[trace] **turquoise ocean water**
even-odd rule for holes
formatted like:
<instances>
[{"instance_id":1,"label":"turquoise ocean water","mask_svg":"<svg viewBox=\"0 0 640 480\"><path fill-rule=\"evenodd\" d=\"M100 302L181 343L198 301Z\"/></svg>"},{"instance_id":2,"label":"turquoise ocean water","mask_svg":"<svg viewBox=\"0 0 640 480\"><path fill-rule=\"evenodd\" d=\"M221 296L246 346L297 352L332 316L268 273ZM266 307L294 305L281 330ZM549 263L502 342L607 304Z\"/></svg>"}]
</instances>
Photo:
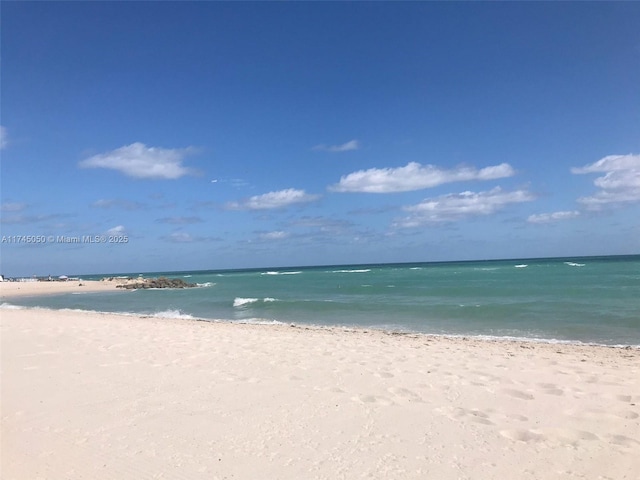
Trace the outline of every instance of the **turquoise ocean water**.
<instances>
[{"instance_id":1,"label":"turquoise ocean water","mask_svg":"<svg viewBox=\"0 0 640 480\"><path fill-rule=\"evenodd\" d=\"M435 334L528 339L542 341L576 342L640 346L640 255L627 256L401 264L353 265L243 270L146 273L145 277L168 276L199 284L199 288L178 290L148 290L71 294L12 300L11 305L141 314L172 318L190 318L267 323L331 325ZM82 279L98 279L110 275L82 276ZM12 307L5 301L3 308ZM130 272L135 277L141 272Z\"/></svg>"}]
</instances>

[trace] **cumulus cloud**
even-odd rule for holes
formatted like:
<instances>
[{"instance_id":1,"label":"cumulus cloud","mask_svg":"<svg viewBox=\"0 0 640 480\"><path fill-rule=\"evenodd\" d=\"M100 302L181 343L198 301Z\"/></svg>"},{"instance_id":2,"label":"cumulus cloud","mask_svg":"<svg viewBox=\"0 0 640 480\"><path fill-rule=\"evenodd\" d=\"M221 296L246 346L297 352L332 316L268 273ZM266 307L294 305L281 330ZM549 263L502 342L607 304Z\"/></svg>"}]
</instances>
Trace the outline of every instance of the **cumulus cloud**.
<instances>
[{"instance_id":1,"label":"cumulus cloud","mask_svg":"<svg viewBox=\"0 0 640 480\"><path fill-rule=\"evenodd\" d=\"M594 195L580 198L577 201L590 210L599 210L609 205L635 203L640 202L640 155L613 155L607 156L591 164L572 169L571 173L578 174L603 173L605 174L595 179L593 184L600 189Z\"/></svg>"},{"instance_id":2,"label":"cumulus cloud","mask_svg":"<svg viewBox=\"0 0 640 480\"><path fill-rule=\"evenodd\" d=\"M404 227L414 227L429 223L438 223L455 221L470 217L490 215L512 204L532 201L535 197L527 190L503 191L499 186L489 191L481 192L472 192L468 191L457 194L449 194L427 199L416 205L404 207L405 211L409 212L408 216L398 221L395 226Z\"/></svg>"},{"instance_id":3,"label":"cumulus cloud","mask_svg":"<svg viewBox=\"0 0 640 480\"><path fill-rule=\"evenodd\" d=\"M0 150L1 150L7 147L8 143L8 136L6 128L2 126L0 126Z\"/></svg>"},{"instance_id":4,"label":"cumulus cloud","mask_svg":"<svg viewBox=\"0 0 640 480\"><path fill-rule=\"evenodd\" d=\"M552 223L560 221L572 219L580 216L580 211L557 211L559 212L548 213L534 214L529 216L527 220L529 223L540 224L545 224Z\"/></svg>"},{"instance_id":5,"label":"cumulus cloud","mask_svg":"<svg viewBox=\"0 0 640 480\"><path fill-rule=\"evenodd\" d=\"M460 167L447 170L431 165L422 165L416 162L412 162L403 167L393 168L374 168L354 172L342 177L338 183L329 187L331 191L340 192L391 193L417 190L435 187L442 184L462 181L498 179L513 176L516 171L507 163L486 167L479 170L473 167Z\"/></svg>"},{"instance_id":6,"label":"cumulus cloud","mask_svg":"<svg viewBox=\"0 0 640 480\"><path fill-rule=\"evenodd\" d=\"M317 200L321 196L306 193L305 191L291 188L283 190L271 192L261 195L254 196L239 202L230 202L226 204L226 208L230 210L263 210L283 208L296 204L307 203Z\"/></svg>"},{"instance_id":7,"label":"cumulus cloud","mask_svg":"<svg viewBox=\"0 0 640 480\"><path fill-rule=\"evenodd\" d=\"M316 151L324 151L334 153L344 152L349 151L358 150L360 147L359 141L354 139L343 144L339 145L328 145L322 144L314 146L312 149Z\"/></svg>"},{"instance_id":8,"label":"cumulus cloud","mask_svg":"<svg viewBox=\"0 0 640 480\"><path fill-rule=\"evenodd\" d=\"M634 170L640 168L640 155L613 155L607 156L591 164L581 167L576 167L571 169L572 173L578 174L619 171Z\"/></svg>"},{"instance_id":9,"label":"cumulus cloud","mask_svg":"<svg viewBox=\"0 0 640 480\"><path fill-rule=\"evenodd\" d=\"M186 175L195 173L192 169L185 167L183 161L187 155L194 152L194 148L174 149L167 149L155 147L148 147L142 143L137 142L105 153L96 155L79 162L80 168L105 168L118 171L130 177L146 179L177 179Z\"/></svg>"}]
</instances>

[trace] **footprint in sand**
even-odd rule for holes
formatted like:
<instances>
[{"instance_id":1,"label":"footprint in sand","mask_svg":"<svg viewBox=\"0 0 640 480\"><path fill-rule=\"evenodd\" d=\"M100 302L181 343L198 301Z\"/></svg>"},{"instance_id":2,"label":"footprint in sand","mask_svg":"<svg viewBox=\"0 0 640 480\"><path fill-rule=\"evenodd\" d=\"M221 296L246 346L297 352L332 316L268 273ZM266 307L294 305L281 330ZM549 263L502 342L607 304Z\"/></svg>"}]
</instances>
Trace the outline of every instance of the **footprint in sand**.
<instances>
[{"instance_id":1,"label":"footprint in sand","mask_svg":"<svg viewBox=\"0 0 640 480\"><path fill-rule=\"evenodd\" d=\"M435 410L453 420L460 421L469 421L485 425L496 425L489 419L489 415L485 411L474 409L469 409L458 407L452 410L446 409L437 409Z\"/></svg>"},{"instance_id":2,"label":"footprint in sand","mask_svg":"<svg viewBox=\"0 0 640 480\"><path fill-rule=\"evenodd\" d=\"M542 389L543 393L551 395L555 395L559 396L564 395L564 391L556 386L555 384L543 383L538 384Z\"/></svg>"},{"instance_id":3,"label":"footprint in sand","mask_svg":"<svg viewBox=\"0 0 640 480\"><path fill-rule=\"evenodd\" d=\"M394 402L386 397L371 395L361 395L350 398L356 402L364 404L375 404L385 406L389 406L394 404Z\"/></svg>"},{"instance_id":4,"label":"footprint in sand","mask_svg":"<svg viewBox=\"0 0 640 480\"><path fill-rule=\"evenodd\" d=\"M508 395L512 396L513 397L525 400L532 400L535 398L532 394L518 390L514 389L503 389L502 391Z\"/></svg>"},{"instance_id":5,"label":"footprint in sand","mask_svg":"<svg viewBox=\"0 0 640 480\"><path fill-rule=\"evenodd\" d=\"M411 402L424 402L421 396L410 390L404 388L393 387L386 390L395 396Z\"/></svg>"},{"instance_id":6,"label":"footprint in sand","mask_svg":"<svg viewBox=\"0 0 640 480\"><path fill-rule=\"evenodd\" d=\"M614 418L620 418L630 420L634 420L639 418L640 414L637 413L631 410L618 411L616 410L588 409L588 410L581 412L577 414L573 411L568 411L567 414L585 417L593 419Z\"/></svg>"},{"instance_id":7,"label":"footprint in sand","mask_svg":"<svg viewBox=\"0 0 640 480\"><path fill-rule=\"evenodd\" d=\"M591 432L579 430L558 428L549 428L543 430L544 435L551 441L559 444L566 445L575 446L582 442L598 440L599 437Z\"/></svg>"},{"instance_id":8,"label":"footprint in sand","mask_svg":"<svg viewBox=\"0 0 640 480\"><path fill-rule=\"evenodd\" d=\"M501 430L500 433L503 436L513 441L529 443L533 443L542 441L547 440L545 436L534 432L529 430L519 429L510 429L508 430Z\"/></svg>"},{"instance_id":9,"label":"footprint in sand","mask_svg":"<svg viewBox=\"0 0 640 480\"><path fill-rule=\"evenodd\" d=\"M509 419L511 420L522 421L528 421L528 417L525 416L520 414L510 414L505 416Z\"/></svg>"},{"instance_id":10,"label":"footprint in sand","mask_svg":"<svg viewBox=\"0 0 640 480\"><path fill-rule=\"evenodd\" d=\"M614 444L627 447L635 446L640 445L640 442L634 439L621 435L609 435L609 441Z\"/></svg>"},{"instance_id":11,"label":"footprint in sand","mask_svg":"<svg viewBox=\"0 0 640 480\"><path fill-rule=\"evenodd\" d=\"M464 417L476 423L479 423L485 425L495 425L488 417L489 417L485 412L478 410L467 410L465 409L464 413Z\"/></svg>"}]
</instances>

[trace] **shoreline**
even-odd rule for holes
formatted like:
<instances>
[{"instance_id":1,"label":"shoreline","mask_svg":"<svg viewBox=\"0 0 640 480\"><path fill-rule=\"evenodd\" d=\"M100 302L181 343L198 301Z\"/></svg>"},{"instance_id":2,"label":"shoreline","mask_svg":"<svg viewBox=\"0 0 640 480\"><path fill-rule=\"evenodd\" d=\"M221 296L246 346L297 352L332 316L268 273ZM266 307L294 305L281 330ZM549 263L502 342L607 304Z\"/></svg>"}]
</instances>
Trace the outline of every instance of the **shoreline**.
<instances>
[{"instance_id":1,"label":"shoreline","mask_svg":"<svg viewBox=\"0 0 640 480\"><path fill-rule=\"evenodd\" d=\"M563 340L542 338L461 334L443 334L406 330L395 330L372 326L327 325L308 323L283 322L278 320L260 319L250 319L238 320L222 318L214 318L196 317L189 314L165 314L165 312L152 313L130 312L116 312L69 308L55 309L47 307L15 305L7 302L10 298L0 298L0 312L8 310L28 310L50 312L73 312L109 316L118 316L145 319L172 320L178 321L257 326L266 327L276 327L297 328L305 330L316 330L337 331L341 333L368 334L372 332L390 336L444 340L511 344L586 347L631 350L640 350L640 344L608 344L575 340Z\"/></svg>"},{"instance_id":2,"label":"shoreline","mask_svg":"<svg viewBox=\"0 0 640 480\"><path fill-rule=\"evenodd\" d=\"M3 310L0 316L2 351L2 478L120 478L124 480L156 475L207 480L214 478L404 478L555 479L568 478L631 478L640 467L640 353L634 350L582 345L535 344L388 333L382 331L281 325L259 325L86 312L22 308Z\"/></svg>"},{"instance_id":3,"label":"shoreline","mask_svg":"<svg viewBox=\"0 0 640 480\"><path fill-rule=\"evenodd\" d=\"M217 323L268 325L279 326L294 326L299 328L352 330L365 332L369 330L380 332L390 335L407 336L417 335L425 337L458 339L485 342L502 342L531 345L545 344L552 345L565 345L597 347L640 350L640 344L609 344L576 340L563 340L552 338L518 337L508 336L494 336L482 334L440 334L408 330L392 330L374 326L328 325L285 322L273 319L257 319L237 320L225 318L216 318L196 317L190 314L175 314L172 310L168 315L163 312L154 313L126 312L112 312L87 309L62 309L59 311L77 311L97 314L129 316L134 317L168 319L188 320ZM5 311L13 307L21 309L57 310L46 307L38 307L15 305L10 301L27 297L44 297L69 293L73 294L111 292L130 292L130 290L116 287L128 281L120 278L106 278L102 280L11 282L0 282L0 305L9 304L8 308L0 308L0 312Z\"/></svg>"},{"instance_id":4,"label":"shoreline","mask_svg":"<svg viewBox=\"0 0 640 480\"><path fill-rule=\"evenodd\" d=\"M187 313L182 313L178 310L153 313L129 312L125 311L113 312L88 309L61 309L61 311L83 311L89 313L138 317L148 317L164 319L192 320L207 322L221 322L233 324L243 324L295 326L301 328L350 330L361 331L376 331L391 335L418 335L426 337L459 339L489 342L504 342L531 345L545 344L552 345L568 345L640 350L640 344L614 344L550 338L503 336L495 336L483 334L459 334L433 333L410 330L394 330L374 325L366 326L340 325L340 324L330 325L307 323L286 322L274 319L255 319L237 320L229 318L217 318L197 317ZM28 297L44 297L68 293L75 294L87 293L116 292L126 293L132 291L117 286L138 281L136 278L106 277L100 280L59 281L0 282L0 305L9 304L8 308L0 308L0 312L4 311L13 307L24 309L34 308L42 310L55 310L48 307L38 307L15 305L10 301Z\"/></svg>"},{"instance_id":5,"label":"shoreline","mask_svg":"<svg viewBox=\"0 0 640 480\"><path fill-rule=\"evenodd\" d=\"M565 347L575 353L579 353L583 350L596 349L624 351L630 351L632 355L637 351L640 362L640 345L614 345L550 339L540 339L520 337L505 337L481 335L447 334L438 334L400 330L392 330L374 327L365 327L342 325L328 325L280 322L276 320L238 320L219 318L204 318L188 315L174 316L168 315L131 312L114 312L79 309L60 309L15 305L9 304L8 308L0 308L1 313L17 312L36 313L46 315L77 315L91 317L99 317L107 321L111 319L119 321L134 321L167 322L177 325L181 324L226 326L230 328L239 327L281 331L316 332L320 334L387 337L401 341L405 339L418 342L449 342L456 345L468 345L481 346L485 344L508 347L519 347L524 349L548 348L558 352Z\"/></svg>"}]
</instances>

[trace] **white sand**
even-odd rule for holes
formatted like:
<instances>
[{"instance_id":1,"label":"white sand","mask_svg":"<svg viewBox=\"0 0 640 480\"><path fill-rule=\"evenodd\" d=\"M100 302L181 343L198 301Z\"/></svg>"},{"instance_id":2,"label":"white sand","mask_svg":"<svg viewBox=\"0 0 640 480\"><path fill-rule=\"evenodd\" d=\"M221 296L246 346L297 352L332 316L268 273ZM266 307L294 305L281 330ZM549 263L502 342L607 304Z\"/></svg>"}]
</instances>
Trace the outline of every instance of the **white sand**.
<instances>
[{"instance_id":1,"label":"white sand","mask_svg":"<svg viewBox=\"0 0 640 480\"><path fill-rule=\"evenodd\" d=\"M0 282L0 299L4 300L17 297L50 295L75 292L93 292L109 290L115 290L117 284L124 282L108 281L73 281L53 281L49 282L45 281L13 282Z\"/></svg>"},{"instance_id":2,"label":"white sand","mask_svg":"<svg viewBox=\"0 0 640 480\"><path fill-rule=\"evenodd\" d=\"M640 350L480 341L300 327L245 325L27 309L2 309L0 315L2 381L1 478L5 480L108 479L432 479L638 479L640 470Z\"/></svg>"}]
</instances>

